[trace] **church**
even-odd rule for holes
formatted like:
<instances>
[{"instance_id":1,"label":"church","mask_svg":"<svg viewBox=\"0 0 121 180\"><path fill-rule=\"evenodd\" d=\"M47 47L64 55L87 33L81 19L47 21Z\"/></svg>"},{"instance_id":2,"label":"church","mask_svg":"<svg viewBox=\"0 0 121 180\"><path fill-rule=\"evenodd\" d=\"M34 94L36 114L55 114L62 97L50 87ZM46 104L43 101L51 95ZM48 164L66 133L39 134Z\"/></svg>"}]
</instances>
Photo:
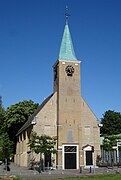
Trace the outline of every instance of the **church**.
<instances>
[{"instance_id":1,"label":"church","mask_svg":"<svg viewBox=\"0 0 121 180\"><path fill-rule=\"evenodd\" d=\"M45 164L49 163L49 166L52 166L52 160L53 162L53 167L60 169L76 169L78 170L81 166L85 167L96 166L96 159L99 154L100 156L100 132L99 121L85 101L81 95L80 89L81 91L80 66L81 62L76 57L72 40L69 28L68 17L66 15L66 21L63 34L62 41L60 47L59 55L57 60L53 66L53 76L54 74L53 83L53 93L46 98L39 106L35 112L21 128L18 132L17 135L16 153L14 157L14 161L17 165L22 166L29 167L30 162L34 156L36 161L39 161L39 156L32 153L28 145L28 144L32 130L40 136L44 134L51 136L51 137L56 136L57 138L56 148L57 152L56 154L49 154L51 155L43 160Z\"/></svg>"}]
</instances>

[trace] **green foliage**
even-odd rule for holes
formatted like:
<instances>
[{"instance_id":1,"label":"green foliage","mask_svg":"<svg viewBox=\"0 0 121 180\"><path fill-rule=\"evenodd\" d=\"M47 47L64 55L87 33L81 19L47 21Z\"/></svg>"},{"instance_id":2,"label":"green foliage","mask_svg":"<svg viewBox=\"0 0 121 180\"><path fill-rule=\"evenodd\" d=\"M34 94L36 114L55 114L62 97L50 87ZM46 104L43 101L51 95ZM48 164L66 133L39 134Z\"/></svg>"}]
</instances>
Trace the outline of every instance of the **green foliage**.
<instances>
[{"instance_id":1,"label":"green foliage","mask_svg":"<svg viewBox=\"0 0 121 180\"><path fill-rule=\"evenodd\" d=\"M3 130L2 132L2 128L5 120L5 111L2 105L2 98L0 95L0 159L2 162L5 158L9 158L11 154L12 150L11 152L11 148L13 144L10 140L8 135L5 131L5 134Z\"/></svg>"},{"instance_id":2,"label":"green foliage","mask_svg":"<svg viewBox=\"0 0 121 180\"><path fill-rule=\"evenodd\" d=\"M3 133L0 138L0 157L1 159L0 160L4 160L6 157L7 159L10 158L12 155L12 144L13 146L12 140L11 142L7 133Z\"/></svg>"},{"instance_id":3,"label":"green foliage","mask_svg":"<svg viewBox=\"0 0 121 180\"><path fill-rule=\"evenodd\" d=\"M38 104L34 104L34 102L30 100L31 101L23 101L11 106L7 108L5 117L4 126L5 131L7 131L9 135L10 139L14 141L16 134L18 131L22 126L34 112L35 110L36 108L37 110Z\"/></svg>"},{"instance_id":4,"label":"green foliage","mask_svg":"<svg viewBox=\"0 0 121 180\"><path fill-rule=\"evenodd\" d=\"M117 146L117 142L121 140L121 136L111 135L113 136L105 136L103 142L103 146L106 151L114 151L114 148L112 147Z\"/></svg>"},{"instance_id":5,"label":"green foliage","mask_svg":"<svg viewBox=\"0 0 121 180\"><path fill-rule=\"evenodd\" d=\"M66 177L62 179L64 180L120 180L121 178L121 174L111 174L107 173L109 174L94 175L82 176L78 177L80 176L76 177ZM60 180L60 178L56 178L56 180Z\"/></svg>"},{"instance_id":6,"label":"green foliage","mask_svg":"<svg viewBox=\"0 0 121 180\"><path fill-rule=\"evenodd\" d=\"M51 137L46 135L39 136L35 133L37 132L32 132L29 142L30 149L34 152L38 154L39 153L47 154L50 153L56 153L56 150L54 148L56 143L56 139L55 137Z\"/></svg>"},{"instance_id":7,"label":"green foliage","mask_svg":"<svg viewBox=\"0 0 121 180\"><path fill-rule=\"evenodd\" d=\"M24 100L24 101L18 103L14 105L12 105L6 109L4 122L2 128L2 132L7 132L11 141L13 141L13 149L15 152L16 136L16 135L18 131L28 119L35 111L37 109L38 105L39 104L36 104L32 101L31 100L27 101Z\"/></svg>"},{"instance_id":8,"label":"green foliage","mask_svg":"<svg viewBox=\"0 0 121 180\"><path fill-rule=\"evenodd\" d=\"M2 97L0 95L0 135L2 133L1 130L5 117L5 111L2 105Z\"/></svg>"},{"instance_id":9,"label":"green foliage","mask_svg":"<svg viewBox=\"0 0 121 180\"><path fill-rule=\"evenodd\" d=\"M103 123L103 127L101 127L101 134L104 135L120 134L121 132L121 113L112 111L110 110L109 110L105 112L102 119L101 120L102 125Z\"/></svg>"}]
</instances>

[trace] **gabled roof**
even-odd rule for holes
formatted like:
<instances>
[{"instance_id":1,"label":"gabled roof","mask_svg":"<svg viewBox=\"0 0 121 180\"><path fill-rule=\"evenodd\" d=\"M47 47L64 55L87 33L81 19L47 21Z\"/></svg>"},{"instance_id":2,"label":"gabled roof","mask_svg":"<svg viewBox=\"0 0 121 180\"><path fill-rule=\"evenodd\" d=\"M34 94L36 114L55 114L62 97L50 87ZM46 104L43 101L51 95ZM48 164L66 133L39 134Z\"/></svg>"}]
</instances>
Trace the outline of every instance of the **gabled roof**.
<instances>
[{"instance_id":1,"label":"gabled roof","mask_svg":"<svg viewBox=\"0 0 121 180\"><path fill-rule=\"evenodd\" d=\"M83 145L82 150L86 148L87 147L91 147L91 148L95 146L93 146L88 144L84 146Z\"/></svg>"},{"instance_id":2,"label":"gabled roof","mask_svg":"<svg viewBox=\"0 0 121 180\"><path fill-rule=\"evenodd\" d=\"M71 36L69 29L68 23L66 23L63 35L61 44L60 49L59 56L59 60L73 60L71 61L76 60L77 60L74 50L72 41Z\"/></svg>"},{"instance_id":3,"label":"gabled roof","mask_svg":"<svg viewBox=\"0 0 121 180\"><path fill-rule=\"evenodd\" d=\"M32 122L34 118L44 106L50 99L53 95L52 93L51 95L46 98L42 103L42 104L39 105L37 109L29 118L25 123L20 129L17 133L16 136L17 136L25 130L30 126L32 125Z\"/></svg>"}]
</instances>

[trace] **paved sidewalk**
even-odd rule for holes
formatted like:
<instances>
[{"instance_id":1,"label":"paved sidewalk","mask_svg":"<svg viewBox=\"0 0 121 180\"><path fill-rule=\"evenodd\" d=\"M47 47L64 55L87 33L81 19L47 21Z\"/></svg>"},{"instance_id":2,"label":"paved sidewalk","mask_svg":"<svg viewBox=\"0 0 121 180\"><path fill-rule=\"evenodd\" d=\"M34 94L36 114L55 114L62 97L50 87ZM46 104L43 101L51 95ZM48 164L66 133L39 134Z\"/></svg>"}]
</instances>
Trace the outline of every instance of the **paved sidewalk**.
<instances>
[{"instance_id":1,"label":"paved sidewalk","mask_svg":"<svg viewBox=\"0 0 121 180\"><path fill-rule=\"evenodd\" d=\"M7 176L15 176L23 178L31 179L32 178L59 178L70 177L87 176L99 174L110 174L121 173L121 168L119 168L115 167L114 169L110 168L105 168L85 169L81 171L83 172L81 172L78 170L51 170L45 171L41 173L37 172L39 171L33 170L29 170L29 169L25 167L21 167L14 165L16 164L11 163L10 166L10 171L8 171L4 170L4 164L0 165L0 177Z\"/></svg>"}]
</instances>

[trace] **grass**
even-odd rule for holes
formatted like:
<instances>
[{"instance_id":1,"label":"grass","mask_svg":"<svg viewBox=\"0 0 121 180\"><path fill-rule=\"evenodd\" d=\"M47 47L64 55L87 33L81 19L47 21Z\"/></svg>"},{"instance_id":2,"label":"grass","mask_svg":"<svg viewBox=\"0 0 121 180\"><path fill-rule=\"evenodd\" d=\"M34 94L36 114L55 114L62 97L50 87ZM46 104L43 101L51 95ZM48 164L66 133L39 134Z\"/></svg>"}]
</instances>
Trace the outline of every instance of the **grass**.
<instances>
[{"instance_id":1,"label":"grass","mask_svg":"<svg viewBox=\"0 0 121 180\"><path fill-rule=\"evenodd\" d=\"M107 175L102 175L88 176L73 177L67 178L55 178L53 179L49 178L49 180L61 180L59 179L66 180L121 180L121 174L105 174ZM15 178L13 179L16 180L27 180L29 179ZM39 179L30 179L33 180L46 180L41 178Z\"/></svg>"}]
</instances>

